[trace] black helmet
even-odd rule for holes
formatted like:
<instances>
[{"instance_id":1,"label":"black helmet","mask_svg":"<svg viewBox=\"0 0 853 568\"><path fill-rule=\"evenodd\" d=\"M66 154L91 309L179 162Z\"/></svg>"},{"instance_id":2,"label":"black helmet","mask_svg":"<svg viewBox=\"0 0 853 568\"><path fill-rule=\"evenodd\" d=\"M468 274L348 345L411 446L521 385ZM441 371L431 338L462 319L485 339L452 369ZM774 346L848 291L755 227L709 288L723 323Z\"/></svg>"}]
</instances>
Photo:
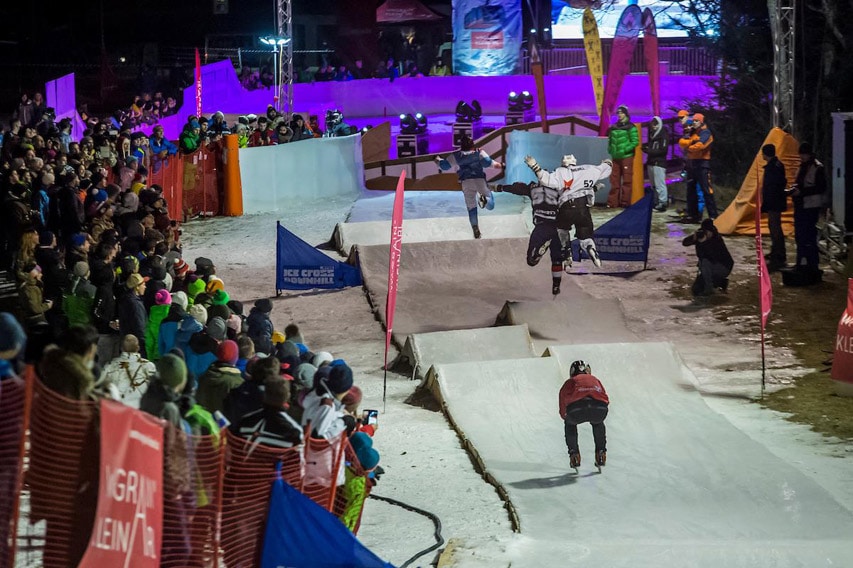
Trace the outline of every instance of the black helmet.
<instances>
[{"instance_id":1,"label":"black helmet","mask_svg":"<svg viewBox=\"0 0 853 568\"><path fill-rule=\"evenodd\" d=\"M590 374L591 370L590 366L582 360L576 360L571 364L570 371L570 377L573 377L579 374Z\"/></svg>"}]
</instances>

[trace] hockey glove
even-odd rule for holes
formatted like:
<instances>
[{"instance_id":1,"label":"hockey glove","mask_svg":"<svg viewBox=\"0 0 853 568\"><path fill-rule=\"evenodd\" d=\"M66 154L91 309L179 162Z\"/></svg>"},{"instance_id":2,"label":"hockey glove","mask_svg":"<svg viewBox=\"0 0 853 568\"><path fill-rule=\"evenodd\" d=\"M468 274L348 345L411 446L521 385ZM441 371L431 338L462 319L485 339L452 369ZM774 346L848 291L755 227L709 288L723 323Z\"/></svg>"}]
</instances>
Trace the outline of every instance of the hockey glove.
<instances>
[{"instance_id":1,"label":"hockey glove","mask_svg":"<svg viewBox=\"0 0 853 568\"><path fill-rule=\"evenodd\" d=\"M601 163L604 164L606 163L607 164L612 168L613 164L612 160L610 159L603 159Z\"/></svg>"},{"instance_id":2,"label":"hockey glove","mask_svg":"<svg viewBox=\"0 0 853 568\"><path fill-rule=\"evenodd\" d=\"M603 182L599 182L594 185L593 191L596 192L604 188L604 184Z\"/></svg>"},{"instance_id":3,"label":"hockey glove","mask_svg":"<svg viewBox=\"0 0 853 568\"><path fill-rule=\"evenodd\" d=\"M534 173L538 173L541 169L541 168L537 162L533 157L528 155L524 159L525 162L531 169Z\"/></svg>"}]
</instances>

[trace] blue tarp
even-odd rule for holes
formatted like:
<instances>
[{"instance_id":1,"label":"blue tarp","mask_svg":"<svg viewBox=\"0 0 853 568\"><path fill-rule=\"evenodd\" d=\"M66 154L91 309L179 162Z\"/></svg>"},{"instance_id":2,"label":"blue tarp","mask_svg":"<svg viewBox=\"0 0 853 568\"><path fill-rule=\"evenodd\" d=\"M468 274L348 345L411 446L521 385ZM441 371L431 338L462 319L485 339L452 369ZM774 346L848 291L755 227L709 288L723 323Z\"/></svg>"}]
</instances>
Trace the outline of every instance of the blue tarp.
<instances>
[{"instance_id":1,"label":"blue tarp","mask_svg":"<svg viewBox=\"0 0 853 568\"><path fill-rule=\"evenodd\" d=\"M363 284L359 268L335 260L310 245L277 223L276 262L276 290L303 290L319 288L326 289L336 289Z\"/></svg>"},{"instance_id":2,"label":"blue tarp","mask_svg":"<svg viewBox=\"0 0 853 568\"><path fill-rule=\"evenodd\" d=\"M632 261L647 262L650 243L650 234L653 200L652 192L646 192L645 196L594 231L594 238L600 258L605 261ZM572 243L572 250L573 260L578 261L581 257L579 242L576 238ZM588 258L584 251L583 258Z\"/></svg>"},{"instance_id":3,"label":"blue tarp","mask_svg":"<svg viewBox=\"0 0 853 568\"><path fill-rule=\"evenodd\" d=\"M360 543L347 527L329 512L279 478L274 482L271 498L263 549L261 568L394 568L391 564L383 561Z\"/></svg>"}]
</instances>

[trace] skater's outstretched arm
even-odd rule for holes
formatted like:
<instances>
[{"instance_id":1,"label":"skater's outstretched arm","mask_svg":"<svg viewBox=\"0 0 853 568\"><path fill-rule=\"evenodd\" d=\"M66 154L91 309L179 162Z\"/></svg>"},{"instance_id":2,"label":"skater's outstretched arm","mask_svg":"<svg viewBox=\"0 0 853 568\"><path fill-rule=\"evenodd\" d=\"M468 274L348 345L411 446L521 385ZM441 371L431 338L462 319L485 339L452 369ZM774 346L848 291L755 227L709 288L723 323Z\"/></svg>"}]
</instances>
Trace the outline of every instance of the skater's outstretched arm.
<instances>
[{"instance_id":1,"label":"skater's outstretched arm","mask_svg":"<svg viewBox=\"0 0 853 568\"><path fill-rule=\"evenodd\" d=\"M524 159L526 163L536 175L541 185L555 189L563 189L565 184L563 177L556 172L549 172L543 169L533 157L528 155Z\"/></svg>"}]
</instances>

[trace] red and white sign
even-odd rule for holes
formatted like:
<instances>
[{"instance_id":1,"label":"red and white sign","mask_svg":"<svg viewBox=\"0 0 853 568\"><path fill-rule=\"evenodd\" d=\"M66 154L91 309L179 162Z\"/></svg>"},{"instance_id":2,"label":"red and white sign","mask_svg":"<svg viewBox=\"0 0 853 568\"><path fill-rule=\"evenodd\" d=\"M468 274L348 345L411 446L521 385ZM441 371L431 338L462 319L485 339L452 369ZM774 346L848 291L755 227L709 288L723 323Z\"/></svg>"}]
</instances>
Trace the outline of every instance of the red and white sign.
<instances>
[{"instance_id":1,"label":"red and white sign","mask_svg":"<svg viewBox=\"0 0 853 568\"><path fill-rule=\"evenodd\" d=\"M202 76L200 56L198 48L195 48L195 72L196 94L196 116L201 117L202 115Z\"/></svg>"},{"instance_id":2,"label":"red and white sign","mask_svg":"<svg viewBox=\"0 0 853 568\"><path fill-rule=\"evenodd\" d=\"M831 379L836 382L836 390L840 395L853 396L853 279L848 279L848 292L847 307L838 324L837 333L831 372Z\"/></svg>"},{"instance_id":3,"label":"red and white sign","mask_svg":"<svg viewBox=\"0 0 853 568\"><path fill-rule=\"evenodd\" d=\"M101 469L97 512L88 548L78 568L156 568L160 566L163 508L162 474L163 466L163 427L156 419L142 412L113 401L102 400L100 405L101 423Z\"/></svg>"},{"instance_id":4,"label":"red and white sign","mask_svg":"<svg viewBox=\"0 0 853 568\"><path fill-rule=\"evenodd\" d=\"M386 304L386 334L385 357L385 366L387 370L387 359L390 346L397 295L402 238L402 232L405 171L402 171L398 180L392 212L391 234L389 258L388 292Z\"/></svg>"},{"instance_id":5,"label":"red and white sign","mask_svg":"<svg viewBox=\"0 0 853 568\"><path fill-rule=\"evenodd\" d=\"M471 49L504 49L504 36L502 31L488 31L486 32L471 32Z\"/></svg>"}]
</instances>

